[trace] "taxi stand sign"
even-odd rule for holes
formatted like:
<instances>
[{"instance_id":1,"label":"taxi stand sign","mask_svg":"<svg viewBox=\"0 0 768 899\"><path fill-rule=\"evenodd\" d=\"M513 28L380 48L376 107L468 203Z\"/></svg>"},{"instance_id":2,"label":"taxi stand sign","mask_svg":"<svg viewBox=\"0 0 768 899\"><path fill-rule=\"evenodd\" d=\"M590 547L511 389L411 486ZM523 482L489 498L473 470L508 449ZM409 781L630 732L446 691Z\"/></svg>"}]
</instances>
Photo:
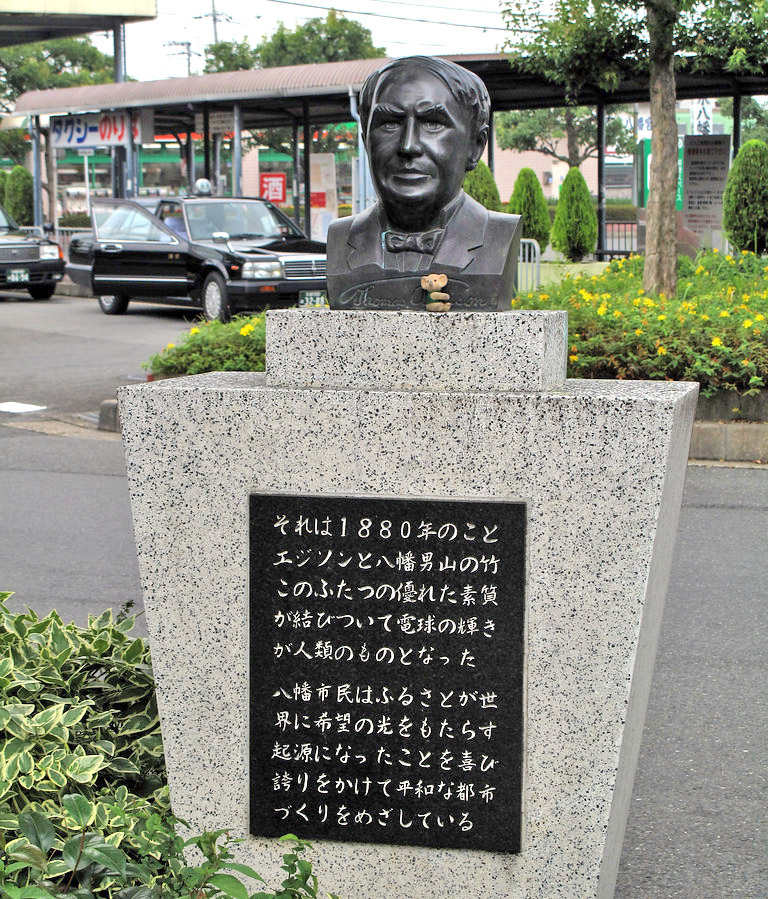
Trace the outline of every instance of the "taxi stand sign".
<instances>
[{"instance_id":1,"label":"taxi stand sign","mask_svg":"<svg viewBox=\"0 0 768 899\"><path fill-rule=\"evenodd\" d=\"M110 146L125 146L136 145L142 142L141 116L137 113L130 114L126 111L87 113L76 115L54 116L50 117L50 131L54 148L88 148Z\"/></svg>"}]
</instances>

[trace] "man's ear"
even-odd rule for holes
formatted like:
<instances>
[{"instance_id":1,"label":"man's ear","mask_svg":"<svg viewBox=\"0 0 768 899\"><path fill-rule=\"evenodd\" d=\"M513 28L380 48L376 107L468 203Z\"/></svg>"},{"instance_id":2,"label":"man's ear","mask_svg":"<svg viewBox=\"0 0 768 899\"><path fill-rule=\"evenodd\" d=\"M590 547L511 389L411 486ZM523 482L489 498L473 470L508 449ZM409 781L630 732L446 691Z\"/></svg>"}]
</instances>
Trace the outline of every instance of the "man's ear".
<instances>
[{"instance_id":1,"label":"man's ear","mask_svg":"<svg viewBox=\"0 0 768 899\"><path fill-rule=\"evenodd\" d=\"M489 132L489 127L487 125L480 127L474 136L472 144L469 149L466 168L466 171L470 171L475 168L485 149L488 140Z\"/></svg>"}]
</instances>

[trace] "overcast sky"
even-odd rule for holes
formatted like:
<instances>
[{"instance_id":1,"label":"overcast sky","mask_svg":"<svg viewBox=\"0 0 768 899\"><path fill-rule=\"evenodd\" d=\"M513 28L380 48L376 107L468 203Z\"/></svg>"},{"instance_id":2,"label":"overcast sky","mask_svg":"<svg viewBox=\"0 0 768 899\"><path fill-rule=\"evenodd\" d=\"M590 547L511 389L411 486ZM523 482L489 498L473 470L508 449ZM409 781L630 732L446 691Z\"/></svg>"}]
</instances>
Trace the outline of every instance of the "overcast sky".
<instances>
[{"instance_id":1,"label":"overcast sky","mask_svg":"<svg viewBox=\"0 0 768 899\"><path fill-rule=\"evenodd\" d=\"M347 18L358 21L372 32L374 45L385 47L387 55L435 54L495 52L506 39L498 0L407 0L341 0L335 8ZM187 75L187 60L182 46L164 46L169 41L190 42L193 53L191 60L193 74L202 72L204 47L213 42L212 0L157 0L158 16L154 21L126 26L127 74L141 81ZM325 16L329 7L320 0L309 0L304 4L282 0L265 0L247 5L241 0L215 0L215 8L220 19L217 26L219 40L240 40L247 36L252 46L273 33L281 20L291 29L310 18ZM104 52L112 52L112 36L101 33L91 37Z\"/></svg>"}]
</instances>

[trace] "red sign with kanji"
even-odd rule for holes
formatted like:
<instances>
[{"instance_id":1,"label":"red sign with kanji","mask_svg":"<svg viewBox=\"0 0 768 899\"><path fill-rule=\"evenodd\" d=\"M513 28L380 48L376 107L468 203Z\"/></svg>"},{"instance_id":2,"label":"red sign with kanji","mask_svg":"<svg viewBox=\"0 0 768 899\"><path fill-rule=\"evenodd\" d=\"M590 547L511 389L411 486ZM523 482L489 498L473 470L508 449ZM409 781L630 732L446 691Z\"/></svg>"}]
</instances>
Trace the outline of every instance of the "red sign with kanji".
<instances>
[{"instance_id":1,"label":"red sign with kanji","mask_svg":"<svg viewBox=\"0 0 768 899\"><path fill-rule=\"evenodd\" d=\"M287 177L286 173L281 173L271 172L269 173L260 173L260 195L271 202L278 203L283 203L286 201L287 189Z\"/></svg>"}]
</instances>

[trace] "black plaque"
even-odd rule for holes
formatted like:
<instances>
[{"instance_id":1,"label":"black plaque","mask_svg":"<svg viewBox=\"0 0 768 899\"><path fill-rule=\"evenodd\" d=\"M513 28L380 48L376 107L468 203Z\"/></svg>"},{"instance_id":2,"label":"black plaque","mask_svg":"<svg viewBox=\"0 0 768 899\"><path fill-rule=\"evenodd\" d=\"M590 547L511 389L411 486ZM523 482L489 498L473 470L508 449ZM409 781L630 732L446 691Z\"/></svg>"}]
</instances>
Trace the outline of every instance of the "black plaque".
<instances>
[{"instance_id":1,"label":"black plaque","mask_svg":"<svg viewBox=\"0 0 768 899\"><path fill-rule=\"evenodd\" d=\"M254 835L277 836L290 832L309 838L517 852L520 848L522 768L524 612L526 508L523 503L255 495L250 498L250 829Z\"/></svg>"}]
</instances>

